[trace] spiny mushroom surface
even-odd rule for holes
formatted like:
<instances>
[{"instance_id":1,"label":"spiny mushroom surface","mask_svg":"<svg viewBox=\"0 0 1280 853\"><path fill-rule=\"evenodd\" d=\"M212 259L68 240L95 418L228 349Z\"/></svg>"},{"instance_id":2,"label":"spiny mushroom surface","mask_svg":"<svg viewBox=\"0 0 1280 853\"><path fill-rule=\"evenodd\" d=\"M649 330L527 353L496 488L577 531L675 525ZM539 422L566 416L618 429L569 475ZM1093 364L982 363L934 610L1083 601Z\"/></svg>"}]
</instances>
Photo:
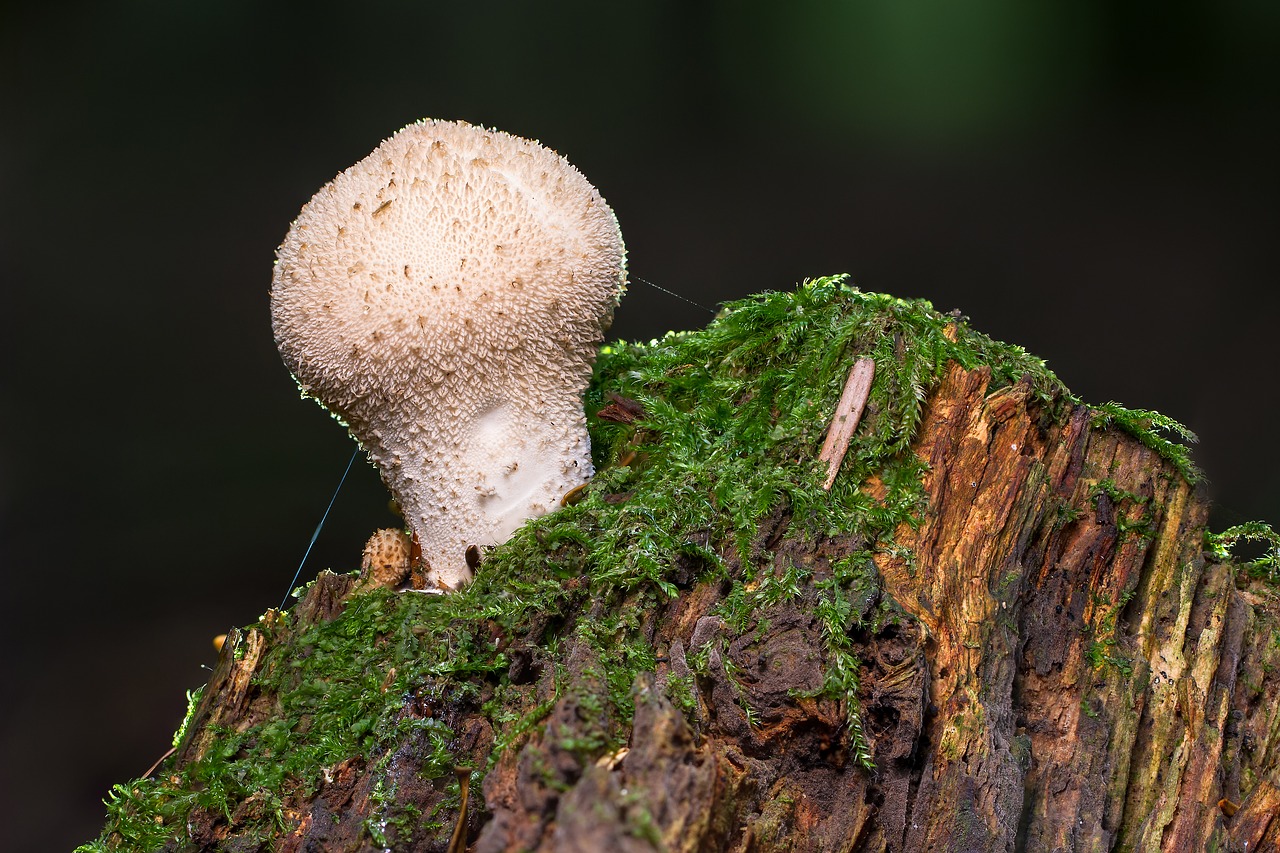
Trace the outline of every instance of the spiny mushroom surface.
<instances>
[{"instance_id":1,"label":"spiny mushroom surface","mask_svg":"<svg viewBox=\"0 0 1280 853\"><path fill-rule=\"evenodd\" d=\"M315 398L341 420L374 461L420 545L429 585L453 589L470 579L466 548L504 542L523 521L554 509L565 492L587 481L593 473L582 401L594 358L625 285L625 251L615 216L594 187L568 161L536 142L460 122L424 121L405 128L325 186L305 205L277 253L271 296L273 328L282 357L305 395Z\"/></svg>"},{"instance_id":2,"label":"spiny mushroom surface","mask_svg":"<svg viewBox=\"0 0 1280 853\"><path fill-rule=\"evenodd\" d=\"M394 529L377 529L367 541L362 554L361 570L362 578L369 584L382 587L395 588L405 581L410 574L412 546L409 537L400 530Z\"/></svg>"}]
</instances>

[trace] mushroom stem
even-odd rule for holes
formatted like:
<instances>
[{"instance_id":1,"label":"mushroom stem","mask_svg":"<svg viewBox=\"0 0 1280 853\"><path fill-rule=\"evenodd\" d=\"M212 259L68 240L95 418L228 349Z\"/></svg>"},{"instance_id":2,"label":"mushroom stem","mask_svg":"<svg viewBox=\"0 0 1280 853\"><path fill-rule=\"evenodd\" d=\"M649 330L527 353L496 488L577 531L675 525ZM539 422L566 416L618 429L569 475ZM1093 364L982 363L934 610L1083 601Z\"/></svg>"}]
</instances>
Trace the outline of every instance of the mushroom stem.
<instances>
[{"instance_id":1,"label":"mushroom stem","mask_svg":"<svg viewBox=\"0 0 1280 853\"><path fill-rule=\"evenodd\" d=\"M527 407L509 402L483 406L440 423L424 422L424 429L416 435L392 435L367 447L418 539L431 582L453 589L468 581L471 573L464 556L470 546L489 546L505 542L527 519L547 513L558 506L563 493L589 480L593 473L589 443L580 395L565 393L559 400L544 396L532 418ZM523 399L523 389L509 388L510 400ZM430 444L421 439L425 434L436 437Z\"/></svg>"}]
</instances>

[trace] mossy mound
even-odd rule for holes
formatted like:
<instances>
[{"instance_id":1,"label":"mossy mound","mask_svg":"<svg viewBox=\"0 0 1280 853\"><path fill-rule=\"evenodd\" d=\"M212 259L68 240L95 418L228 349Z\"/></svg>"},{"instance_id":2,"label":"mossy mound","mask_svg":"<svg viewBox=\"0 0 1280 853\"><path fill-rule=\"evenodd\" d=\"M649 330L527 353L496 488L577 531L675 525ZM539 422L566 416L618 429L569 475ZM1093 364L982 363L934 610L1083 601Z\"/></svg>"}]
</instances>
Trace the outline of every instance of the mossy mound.
<instances>
[{"instance_id":1,"label":"mossy mound","mask_svg":"<svg viewBox=\"0 0 1280 853\"><path fill-rule=\"evenodd\" d=\"M937 313L928 303L859 292L838 276L732 303L704 330L603 348L586 402L598 474L574 504L524 526L509 542L486 553L473 585L445 597L373 591L345 596L332 617L311 621L292 611L270 614L249 630L265 642L240 723L212 733L200 756L112 790L103 836L79 850L207 849L216 823L218 848L253 849L297 827L308 797L355 767L376 806L360 829L372 845L450 837L460 800L459 764L471 767L472 819L484 811L474 795L490 767L549 715L587 669L598 688L578 696L579 717L598 720L558 746L588 764L625 744L631 732L637 677L658 670L668 651L651 643L654 615L687 590L710 586L721 590L713 610L728 637L761 630L760 609L802 600L821 623L821 680L796 694L840 708L840 745L852 763L872 766L858 701L860 663L852 637L905 618L879 587L872 556L898 548L893 533L924 513L923 462L909 449L927 396L951 363L991 370L991 390L1023 382L1044 419L1052 423L1077 402L1039 358L973 331L961 317ZM816 455L851 365L861 355L874 358L877 370L866 412L830 493ZM1172 422L1109 404L1096 417L1139 435L1190 477L1195 476ZM691 651L688 673L663 678L666 698L694 718L697 704L691 679L706 671L713 646ZM790 557L770 545L784 538L792 542L840 542L816 562ZM395 765L412 759L413 777L434 793L409 804L396 794L407 778ZM563 656L570 647L589 650L589 661L572 674ZM460 731L464 714L481 734ZM753 706L739 697L748 722ZM194 734L179 731L176 746Z\"/></svg>"}]
</instances>

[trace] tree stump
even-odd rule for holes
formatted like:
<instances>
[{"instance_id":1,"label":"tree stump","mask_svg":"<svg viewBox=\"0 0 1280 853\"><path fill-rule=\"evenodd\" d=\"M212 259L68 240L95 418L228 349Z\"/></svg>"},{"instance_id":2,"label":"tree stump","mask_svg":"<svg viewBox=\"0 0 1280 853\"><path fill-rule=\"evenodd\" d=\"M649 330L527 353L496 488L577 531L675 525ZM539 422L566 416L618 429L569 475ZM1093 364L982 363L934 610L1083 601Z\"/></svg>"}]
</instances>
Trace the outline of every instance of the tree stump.
<instances>
[{"instance_id":1,"label":"tree stump","mask_svg":"<svg viewBox=\"0 0 1280 853\"><path fill-rule=\"evenodd\" d=\"M856 292L837 278L735 304L706 331L603 352L589 404L600 471L581 502L533 523L484 558L473 587L452 597L362 590L351 575L322 574L292 609L229 636L216 671L179 732L176 754L151 778L116 787L103 837L82 849L548 851L1155 851L1272 849L1280 841L1280 603L1269 579L1252 577L1207 543L1206 508L1184 456L1141 417L1076 401L1039 362L919 303ZM830 494L817 452L850 368L860 356L877 362L869 406Z\"/></svg>"}]
</instances>

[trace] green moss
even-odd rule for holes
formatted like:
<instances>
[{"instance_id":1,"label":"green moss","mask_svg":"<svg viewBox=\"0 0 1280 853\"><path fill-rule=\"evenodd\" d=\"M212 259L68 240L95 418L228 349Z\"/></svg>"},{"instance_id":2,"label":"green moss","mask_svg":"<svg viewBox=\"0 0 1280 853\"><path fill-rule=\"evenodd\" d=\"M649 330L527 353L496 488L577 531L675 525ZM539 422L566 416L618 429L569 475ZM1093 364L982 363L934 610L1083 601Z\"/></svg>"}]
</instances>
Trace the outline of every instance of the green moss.
<instances>
[{"instance_id":1,"label":"green moss","mask_svg":"<svg viewBox=\"0 0 1280 853\"><path fill-rule=\"evenodd\" d=\"M735 694L737 704L743 712L747 722L751 729L759 729L759 716L748 700L746 693L741 684L742 671L727 654L722 659L723 668L729 684L731 685Z\"/></svg>"},{"instance_id":2,"label":"green moss","mask_svg":"<svg viewBox=\"0 0 1280 853\"><path fill-rule=\"evenodd\" d=\"M1216 559L1224 561L1233 559L1233 551L1240 542L1252 542L1261 544L1265 553L1254 559L1245 561L1240 565L1252 576L1261 577L1273 582L1280 580L1280 535L1268 524L1258 521L1253 521L1231 527L1218 534L1206 533L1205 547Z\"/></svg>"},{"instance_id":3,"label":"green moss","mask_svg":"<svg viewBox=\"0 0 1280 853\"><path fill-rule=\"evenodd\" d=\"M666 687L666 694L669 700L687 717L693 716L698 707L695 691L695 686L692 675L681 676L672 674L668 676Z\"/></svg>"},{"instance_id":4,"label":"green moss","mask_svg":"<svg viewBox=\"0 0 1280 853\"><path fill-rule=\"evenodd\" d=\"M628 834L647 843L655 850L661 850L665 849L661 831L648 808L644 804L640 791L625 794L622 799L625 811L624 815Z\"/></svg>"},{"instance_id":5,"label":"green moss","mask_svg":"<svg viewBox=\"0 0 1280 853\"><path fill-rule=\"evenodd\" d=\"M1073 400L1041 360L980 334L922 302L860 292L836 276L807 283L792 293L766 293L728 305L706 330L604 347L586 400L598 473L579 503L525 525L509 542L487 553L474 584L449 597L374 592L353 597L333 622L295 627L290 614L256 626L269 641L254 686L274 707L269 721L222 735L199 762L112 790L104 836L81 850L148 850L185 836L188 815L198 807L236 818L235 832L268 836L282 828L289 799L306 797L339 762L359 756L382 785L387 750L413 736L423 749L416 762L445 799L436 812L457 806L452 729L436 717L408 710L448 698L489 715L498 741L494 756L515 745L547 716L556 699L538 701L531 686L510 684L502 637L519 637L543 647L549 661L568 638L587 643L598 661L599 709L608 729L572 747L588 756L621 744L629 734L634 676L655 669L657 654L645 640L642 619L685 585L701 580L728 583L733 590L719 608L729 631L746 631L759 609L798 595L801 583L815 584L824 641L825 694L845 702L851 750L862 765L872 764L857 703L859 666L850 632L894 617L891 603L879 608L872 554L888 551L910 558L892 539L899 524L917 525L925 508L921 461L908 451L928 394L951 362L992 370L992 390L1024 380L1050 418ZM824 491L817 451L852 362L861 355L876 359L876 375L866 412L832 491ZM808 567L778 565L757 534L763 518L787 518L789 541L856 536L866 549L838 563L829 577L815 578ZM642 421L628 426L594 417L613 394L633 399L645 409ZM371 821L367 833L380 845L389 827L403 832L417 815L392 814ZM682 707L693 707L692 684L668 683ZM1130 429L1129 410L1102 407L1099 414ZM874 477L885 487L879 500L860 487ZM693 668L705 667L705 650L690 650ZM471 791L479 792L483 768L474 771Z\"/></svg>"},{"instance_id":6,"label":"green moss","mask_svg":"<svg viewBox=\"0 0 1280 853\"><path fill-rule=\"evenodd\" d=\"M365 822L365 830L375 844L384 848L389 847L388 828L393 829L397 838L409 838L421 817L421 810L413 806L403 804L397 801L394 783L387 783L382 778L375 784L370 797L376 809Z\"/></svg>"},{"instance_id":7,"label":"green moss","mask_svg":"<svg viewBox=\"0 0 1280 853\"><path fill-rule=\"evenodd\" d=\"M1114 481L1109 478L1098 482L1090 489L1089 499L1095 499L1100 495L1105 495L1114 503L1129 502L1140 505L1146 505L1150 499L1132 492L1120 489Z\"/></svg>"},{"instance_id":8,"label":"green moss","mask_svg":"<svg viewBox=\"0 0 1280 853\"><path fill-rule=\"evenodd\" d=\"M1097 670L1110 665L1125 679L1132 677L1134 670L1133 661L1119 652L1120 641L1117 630L1119 618L1125 606L1135 595L1135 590L1127 590L1115 601L1108 606L1108 602L1095 594L1094 602L1096 618L1086 625L1085 630L1092 634L1092 639L1085 653L1085 658L1090 667Z\"/></svg>"},{"instance_id":9,"label":"green moss","mask_svg":"<svg viewBox=\"0 0 1280 853\"><path fill-rule=\"evenodd\" d=\"M1127 408L1114 401L1092 408L1092 426L1097 429L1116 427L1138 439L1143 445L1155 451L1168 461L1172 462L1186 480L1194 485L1204 477L1191 460L1188 444L1196 443L1199 439L1190 429L1173 419L1154 411Z\"/></svg>"},{"instance_id":10,"label":"green moss","mask_svg":"<svg viewBox=\"0 0 1280 853\"><path fill-rule=\"evenodd\" d=\"M172 740L172 745L176 750L185 739L188 729L204 691L204 686L192 691L187 691L186 695L187 701L187 710L182 722L174 734Z\"/></svg>"},{"instance_id":11,"label":"green moss","mask_svg":"<svg viewBox=\"0 0 1280 853\"><path fill-rule=\"evenodd\" d=\"M1116 508L1115 522L1118 532L1148 539L1154 536L1153 526L1156 508L1150 504L1150 498L1119 488L1112 479L1108 478L1097 482L1090 491L1088 499L1096 501L1099 497L1106 496ZM1135 517L1130 517L1129 507L1141 507L1141 512Z\"/></svg>"}]
</instances>

